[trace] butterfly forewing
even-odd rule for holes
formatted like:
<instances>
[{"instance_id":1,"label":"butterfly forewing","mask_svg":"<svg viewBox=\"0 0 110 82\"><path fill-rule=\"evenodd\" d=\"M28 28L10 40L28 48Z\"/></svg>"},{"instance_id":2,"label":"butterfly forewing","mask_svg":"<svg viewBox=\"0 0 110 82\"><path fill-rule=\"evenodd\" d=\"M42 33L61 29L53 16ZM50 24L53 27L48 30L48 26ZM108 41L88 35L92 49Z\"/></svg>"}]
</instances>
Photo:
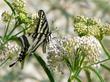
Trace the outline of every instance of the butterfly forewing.
<instances>
[{"instance_id":1,"label":"butterfly forewing","mask_svg":"<svg viewBox=\"0 0 110 82\"><path fill-rule=\"evenodd\" d=\"M32 36L33 40L33 44L29 47L29 52L34 52L43 42L43 44L47 43L50 33L49 30L48 22L44 11L43 10L39 10L38 13L39 18L38 22L36 26L37 26L34 33L32 34L33 38Z\"/></svg>"}]
</instances>

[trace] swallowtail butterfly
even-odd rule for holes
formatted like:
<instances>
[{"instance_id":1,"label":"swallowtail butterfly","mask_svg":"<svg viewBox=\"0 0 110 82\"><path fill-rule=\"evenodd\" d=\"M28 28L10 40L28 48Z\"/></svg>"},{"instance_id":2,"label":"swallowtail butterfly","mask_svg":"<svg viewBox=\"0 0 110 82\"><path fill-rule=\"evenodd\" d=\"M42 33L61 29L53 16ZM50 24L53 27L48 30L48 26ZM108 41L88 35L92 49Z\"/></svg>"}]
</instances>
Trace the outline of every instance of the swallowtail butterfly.
<instances>
[{"instance_id":1,"label":"swallowtail butterfly","mask_svg":"<svg viewBox=\"0 0 110 82\"><path fill-rule=\"evenodd\" d=\"M28 36L24 35L23 34L20 38L19 36L18 38L22 45L22 47L21 45L22 49L19 55L19 56L15 62L8 66L11 67L17 63L18 61L23 62L25 58L25 57L28 53L29 55L33 53L33 51L34 53L36 49L41 45L43 45L43 52L46 52L46 45L49 41L49 38L51 34L48 24L48 22L46 18L45 12L43 10L39 10L38 13L38 18L39 16L38 21L38 22L35 29L33 33L29 34ZM28 38L31 38L32 42L31 40L32 43L31 44Z\"/></svg>"}]
</instances>

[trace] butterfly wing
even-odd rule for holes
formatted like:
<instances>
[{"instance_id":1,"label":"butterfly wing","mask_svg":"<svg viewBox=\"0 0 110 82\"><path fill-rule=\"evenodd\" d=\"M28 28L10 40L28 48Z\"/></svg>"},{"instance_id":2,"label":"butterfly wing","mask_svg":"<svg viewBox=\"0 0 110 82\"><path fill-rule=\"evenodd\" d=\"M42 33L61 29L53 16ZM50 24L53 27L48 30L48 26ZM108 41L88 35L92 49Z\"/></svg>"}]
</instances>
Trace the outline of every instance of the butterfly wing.
<instances>
[{"instance_id":1,"label":"butterfly wing","mask_svg":"<svg viewBox=\"0 0 110 82\"><path fill-rule=\"evenodd\" d=\"M29 48L29 53L34 52L41 44L46 45L46 44L48 40L49 34L50 34L49 29L48 22L44 11L43 10L39 10L38 13L39 18L38 22L36 26L35 32L31 35L33 39L33 43L32 44ZM46 50L44 47L45 50L43 51L47 51Z\"/></svg>"},{"instance_id":2,"label":"butterfly wing","mask_svg":"<svg viewBox=\"0 0 110 82\"><path fill-rule=\"evenodd\" d=\"M47 19L46 18L45 12L43 10L39 10L38 13L39 18L34 32L29 35L28 37L25 35L24 35L20 37L19 38L20 41L22 46L21 47L22 49L17 60L9 66L11 67L17 63L17 61L20 61L22 66L23 66L25 57L27 54L32 54L32 52L34 52L42 43L43 45L43 51L46 52L46 45L49 40L50 33ZM28 38L29 37L31 37L32 41L31 45Z\"/></svg>"},{"instance_id":3,"label":"butterfly wing","mask_svg":"<svg viewBox=\"0 0 110 82\"><path fill-rule=\"evenodd\" d=\"M26 52L27 52L30 45L26 36L24 35L20 36L22 37L18 37L18 41L19 40L21 44L21 48L22 48L20 53L19 56L15 62L8 66L11 67L17 63L17 61L20 61L21 63L21 67L23 68L25 58L26 54Z\"/></svg>"}]
</instances>

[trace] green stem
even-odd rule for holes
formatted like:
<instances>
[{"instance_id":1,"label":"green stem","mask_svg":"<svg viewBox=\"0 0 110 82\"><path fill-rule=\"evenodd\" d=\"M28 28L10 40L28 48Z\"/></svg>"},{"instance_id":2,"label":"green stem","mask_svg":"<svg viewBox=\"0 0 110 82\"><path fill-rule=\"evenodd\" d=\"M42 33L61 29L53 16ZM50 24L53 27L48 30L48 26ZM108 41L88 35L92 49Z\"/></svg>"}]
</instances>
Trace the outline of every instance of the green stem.
<instances>
[{"instance_id":1,"label":"green stem","mask_svg":"<svg viewBox=\"0 0 110 82\"><path fill-rule=\"evenodd\" d=\"M1 50L3 47L8 41L3 42L5 43L1 43L0 48Z\"/></svg>"},{"instance_id":2,"label":"green stem","mask_svg":"<svg viewBox=\"0 0 110 82\"><path fill-rule=\"evenodd\" d=\"M103 64L101 64L101 66L110 72L110 67Z\"/></svg>"},{"instance_id":3,"label":"green stem","mask_svg":"<svg viewBox=\"0 0 110 82\"><path fill-rule=\"evenodd\" d=\"M84 70L87 78L88 82L92 82L90 72L88 70Z\"/></svg>"},{"instance_id":4,"label":"green stem","mask_svg":"<svg viewBox=\"0 0 110 82\"><path fill-rule=\"evenodd\" d=\"M93 65L100 64L109 60L110 60L108 57L107 59L97 62L87 66L83 66L82 69L87 67L91 67Z\"/></svg>"},{"instance_id":5,"label":"green stem","mask_svg":"<svg viewBox=\"0 0 110 82\"><path fill-rule=\"evenodd\" d=\"M68 80L68 82L75 82L73 81L77 80L77 82L81 82L81 81L78 76L78 75L80 72L81 71L76 71L76 73L71 72L70 76Z\"/></svg>"},{"instance_id":6,"label":"green stem","mask_svg":"<svg viewBox=\"0 0 110 82\"><path fill-rule=\"evenodd\" d=\"M51 82L55 82L55 81L52 74L44 60L38 55L38 54L34 53L33 54L40 64L43 68L47 75L50 81Z\"/></svg>"},{"instance_id":7,"label":"green stem","mask_svg":"<svg viewBox=\"0 0 110 82\"><path fill-rule=\"evenodd\" d=\"M15 29L19 26L18 21L17 21L14 26L13 28L8 35L9 36L12 34Z\"/></svg>"},{"instance_id":8,"label":"green stem","mask_svg":"<svg viewBox=\"0 0 110 82\"><path fill-rule=\"evenodd\" d=\"M7 25L4 36L4 39L7 34L10 23L13 15L13 13L12 13Z\"/></svg>"},{"instance_id":9,"label":"green stem","mask_svg":"<svg viewBox=\"0 0 110 82\"><path fill-rule=\"evenodd\" d=\"M14 15L16 14L14 9L10 3L11 2L9 2L6 0L3 1L7 4L8 4L8 5L11 9Z\"/></svg>"},{"instance_id":10,"label":"green stem","mask_svg":"<svg viewBox=\"0 0 110 82\"><path fill-rule=\"evenodd\" d=\"M7 59L0 64L0 67L5 63L8 61L9 57Z\"/></svg>"},{"instance_id":11,"label":"green stem","mask_svg":"<svg viewBox=\"0 0 110 82\"><path fill-rule=\"evenodd\" d=\"M104 51L108 57L109 59L110 57L110 55L108 51L104 46L102 42L100 40L100 43Z\"/></svg>"},{"instance_id":12,"label":"green stem","mask_svg":"<svg viewBox=\"0 0 110 82\"><path fill-rule=\"evenodd\" d=\"M78 80L76 81L81 82L79 78L78 77L79 74L81 70L80 68L75 71L70 71L70 76L68 80L68 82L73 82L74 80Z\"/></svg>"},{"instance_id":13,"label":"green stem","mask_svg":"<svg viewBox=\"0 0 110 82\"><path fill-rule=\"evenodd\" d=\"M81 70L81 68L80 68L76 70L74 76L75 77L77 77L79 74Z\"/></svg>"},{"instance_id":14,"label":"green stem","mask_svg":"<svg viewBox=\"0 0 110 82\"><path fill-rule=\"evenodd\" d=\"M68 82L73 82L74 78L74 76L73 72L70 72L70 76L69 77Z\"/></svg>"},{"instance_id":15,"label":"green stem","mask_svg":"<svg viewBox=\"0 0 110 82\"><path fill-rule=\"evenodd\" d=\"M84 68L88 70L89 68L91 72L92 70L98 77L100 81L98 82L105 82L103 78L99 72L95 69L91 67L86 67L88 68Z\"/></svg>"},{"instance_id":16,"label":"green stem","mask_svg":"<svg viewBox=\"0 0 110 82\"><path fill-rule=\"evenodd\" d=\"M65 63L66 61L67 66L71 72L73 70L72 66L69 60L67 59L69 58L64 57Z\"/></svg>"},{"instance_id":17,"label":"green stem","mask_svg":"<svg viewBox=\"0 0 110 82\"><path fill-rule=\"evenodd\" d=\"M26 28L22 30L14 35L12 36L17 36L18 35L24 31L28 29L29 28Z\"/></svg>"},{"instance_id":18,"label":"green stem","mask_svg":"<svg viewBox=\"0 0 110 82\"><path fill-rule=\"evenodd\" d=\"M12 37L8 37L8 39L6 39L2 44L1 42L0 49L2 49L2 48L8 41L12 39Z\"/></svg>"}]
</instances>

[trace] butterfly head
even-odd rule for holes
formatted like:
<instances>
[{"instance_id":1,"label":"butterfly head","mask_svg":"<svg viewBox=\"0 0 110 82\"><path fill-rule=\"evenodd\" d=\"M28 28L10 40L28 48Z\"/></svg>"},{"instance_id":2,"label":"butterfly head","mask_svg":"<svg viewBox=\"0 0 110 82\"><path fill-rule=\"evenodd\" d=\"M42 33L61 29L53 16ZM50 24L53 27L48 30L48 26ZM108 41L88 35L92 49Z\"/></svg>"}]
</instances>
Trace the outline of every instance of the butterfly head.
<instances>
[{"instance_id":1,"label":"butterfly head","mask_svg":"<svg viewBox=\"0 0 110 82\"><path fill-rule=\"evenodd\" d=\"M41 18L45 18L45 12L43 10L39 10L38 12L38 16Z\"/></svg>"}]
</instances>

